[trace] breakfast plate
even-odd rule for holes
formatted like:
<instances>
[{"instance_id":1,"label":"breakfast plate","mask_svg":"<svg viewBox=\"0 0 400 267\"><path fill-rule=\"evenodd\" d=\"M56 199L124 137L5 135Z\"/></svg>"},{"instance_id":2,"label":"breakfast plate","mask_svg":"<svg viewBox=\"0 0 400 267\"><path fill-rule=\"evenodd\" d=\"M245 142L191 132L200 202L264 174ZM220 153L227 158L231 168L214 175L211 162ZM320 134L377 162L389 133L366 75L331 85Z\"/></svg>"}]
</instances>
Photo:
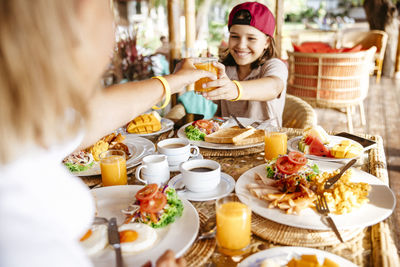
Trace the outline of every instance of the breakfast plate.
<instances>
[{"instance_id":1,"label":"breakfast plate","mask_svg":"<svg viewBox=\"0 0 400 267\"><path fill-rule=\"evenodd\" d=\"M239 263L238 267L259 267L264 260L269 259L276 263L278 267L279 266L285 266L293 257L298 258L302 255L316 255L317 258L320 264L322 264L326 258L334 262L340 266L355 267L358 266L349 261L337 255L321 250L311 248L301 247L275 247L273 248L267 249L254 254L248 257Z\"/></svg>"},{"instance_id":2,"label":"breakfast plate","mask_svg":"<svg viewBox=\"0 0 400 267\"><path fill-rule=\"evenodd\" d=\"M129 148L130 156L126 162L127 168L128 169L140 164L142 158L155 152L155 147L153 143L149 140L145 138L132 135L127 135L123 142ZM93 167L87 170L79 172L70 172L77 176L92 176L101 174L100 166L100 162L94 162Z\"/></svg>"},{"instance_id":3,"label":"breakfast plate","mask_svg":"<svg viewBox=\"0 0 400 267\"><path fill-rule=\"evenodd\" d=\"M192 124L193 123L187 123L180 128L177 133L177 136L180 138L188 139L190 143L199 147L210 149L223 150L228 150L241 149L255 147L259 146L264 145L264 142L256 143L257 144L241 145L225 144L213 143L202 141L197 141L191 140L186 137L185 131L184 131L186 127ZM246 118L240 117L239 120L244 126L247 126L256 121L253 119ZM238 125L233 120L229 120L224 124L223 128L227 128Z\"/></svg>"},{"instance_id":4,"label":"breakfast plate","mask_svg":"<svg viewBox=\"0 0 400 267\"><path fill-rule=\"evenodd\" d=\"M150 133L144 134L142 134L128 133L125 126L118 129L117 132L126 135L140 136L142 137L153 136L158 135L173 129L174 123L172 120L166 118L162 118L161 121L161 129L158 131Z\"/></svg>"},{"instance_id":5,"label":"breakfast plate","mask_svg":"<svg viewBox=\"0 0 400 267\"><path fill-rule=\"evenodd\" d=\"M220 182L216 188L212 190L205 192L194 192L187 190L178 192L180 196L192 201L207 201L217 199L227 195L232 192L235 187L235 180L231 176L227 174L222 172L221 174L221 178ZM173 178L169 181L168 185L176 188L180 188L184 186L181 173Z\"/></svg>"},{"instance_id":6,"label":"breakfast plate","mask_svg":"<svg viewBox=\"0 0 400 267\"><path fill-rule=\"evenodd\" d=\"M337 158L323 157L307 154L305 154L306 157L313 160L317 160L335 162L347 162L353 159L357 159L358 158L363 154L364 150L360 153L360 155L359 156L351 158ZM298 147L299 141L304 137L300 136L297 136L287 141L287 148L289 152L294 151L296 151L301 152ZM350 142L359 144L361 146L359 143L353 140L343 137L330 135L329 138L329 144L326 146L330 149L335 145L340 143L345 140L349 140Z\"/></svg>"},{"instance_id":7,"label":"breakfast plate","mask_svg":"<svg viewBox=\"0 0 400 267\"><path fill-rule=\"evenodd\" d=\"M172 249L178 257L182 256L194 241L198 233L199 227L199 217L196 210L189 201L182 199L184 207L182 216L173 223L163 228L155 229L157 233L158 238L154 246L137 254L123 254L123 259L126 266L141 266L148 261L154 262L168 249ZM104 187L91 190L93 196L96 202L97 213L96 216L108 218L116 217L119 224L123 222L126 216L120 210L127 208L129 204L133 202L136 192L144 186L132 185L125 185L123 186L116 186ZM102 251L91 257L93 264L98 267L109 266L115 266L115 253L112 247L108 246Z\"/></svg>"},{"instance_id":8,"label":"breakfast plate","mask_svg":"<svg viewBox=\"0 0 400 267\"><path fill-rule=\"evenodd\" d=\"M351 168L353 172L351 182L364 182L371 185L371 189L368 196L369 202L363 205L359 208L349 213L340 215L332 214L331 215L339 230L352 229L370 226L375 224L389 217L392 213L396 203L396 199L394 193L389 187L376 177L359 169ZM242 174L237 181L235 189L236 193L245 195L250 199L242 198L242 201L250 206L252 211L265 218L278 223L294 227L307 229L320 230L330 230L329 226L322 222L320 214L316 211L310 208L304 209L299 215L293 214L287 214L282 210L275 208L268 208L268 203L264 200L260 200L251 194L245 186L254 181L254 175L256 172L262 174L266 172L266 164L262 164L251 169ZM332 172L343 165L324 161L312 161L318 165L321 172L327 171Z\"/></svg>"}]
</instances>

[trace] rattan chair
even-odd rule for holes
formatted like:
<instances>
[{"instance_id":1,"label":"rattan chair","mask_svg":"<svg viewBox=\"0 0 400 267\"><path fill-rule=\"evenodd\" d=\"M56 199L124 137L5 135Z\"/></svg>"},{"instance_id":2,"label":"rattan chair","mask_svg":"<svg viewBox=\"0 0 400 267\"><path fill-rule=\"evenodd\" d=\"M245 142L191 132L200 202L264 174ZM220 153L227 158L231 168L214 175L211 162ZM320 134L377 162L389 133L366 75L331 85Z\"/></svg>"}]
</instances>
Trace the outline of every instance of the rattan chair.
<instances>
[{"instance_id":1,"label":"rattan chair","mask_svg":"<svg viewBox=\"0 0 400 267\"><path fill-rule=\"evenodd\" d=\"M376 52L374 56L375 60L375 66L374 70L376 71L376 82L379 83L381 78L383 62L386 48L387 44L388 36L386 32L378 30L373 30L369 31L351 31L345 32L341 34L340 40L338 40L337 46L346 47L353 47L357 45L362 45L362 49L368 49L374 46L377 48Z\"/></svg>"},{"instance_id":2,"label":"rattan chair","mask_svg":"<svg viewBox=\"0 0 400 267\"><path fill-rule=\"evenodd\" d=\"M356 106L360 107L361 124L365 126L365 117L363 105L363 101L366 97L368 93L370 70L376 48L373 47L367 50L353 53L310 53L288 52L289 58L289 76L287 92L289 94L297 96L308 102L312 107L346 109L348 129L350 133L354 130L351 116L352 108Z\"/></svg>"},{"instance_id":3,"label":"rattan chair","mask_svg":"<svg viewBox=\"0 0 400 267\"><path fill-rule=\"evenodd\" d=\"M303 129L317 124L317 117L315 112L312 106L303 100L297 97L290 95L286 95L285 105L282 118L282 123L283 127L290 128L296 128Z\"/></svg>"}]
</instances>

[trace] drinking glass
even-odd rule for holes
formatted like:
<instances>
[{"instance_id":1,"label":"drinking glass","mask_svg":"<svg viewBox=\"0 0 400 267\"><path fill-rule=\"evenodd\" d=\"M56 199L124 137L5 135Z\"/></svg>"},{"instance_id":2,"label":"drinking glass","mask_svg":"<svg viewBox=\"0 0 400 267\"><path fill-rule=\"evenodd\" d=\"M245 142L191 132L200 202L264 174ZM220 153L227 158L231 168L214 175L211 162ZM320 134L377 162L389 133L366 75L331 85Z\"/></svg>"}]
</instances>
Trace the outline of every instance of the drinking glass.
<instances>
[{"instance_id":1,"label":"drinking glass","mask_svg":"<svg viewBox=\"0 0 400 267\"><path fill-rule=\"evenodd\" d=\"M218 70L213 64L213 62L217 62L217 58L195 58L194 60L194 64L197 70L198 69L205 70L213 73L218 76ZM195 82L194 91L197 93L199 93L211 91L215 89L215 87L205 88L201 87L206 83L211 81L211 79L207 77L206 78L202 78Z\"/></svg>"},{"instance_id":2,"label":"drinking glass","mask_svg":"<svg viewBox=\"0 0 400 267\"><path fill-rule=\"evenodd\" d=\"M100 154L100 162L102 181L103 186L122 185L127 185L127 172L126 163L125 152L121 150L108 150Z\"/></svg>"},{"instance_id":3,"label":"drinking glass","mask_svg":"<svg viewBox=\"0 0 400 267\"><path fill-rule=\"evenodd\" d=\"M278 157L279 155L283 155L287 153L287 135L285 131L278 125L278 119L274 118L270 120L269 124L266 125L265 130L265 161L268 161Z\"/></svg>"},{"instance_id":4,"label":"drinking glass","mask_svg":"<svg viewBox=\"0 0 400 267\"><path fill-rule=\"evenodd\" d=\"M244 254L250 243L251 235L251 209L239 199L237 194L233 193L229 195L219 199L216 202L216 214L217 232L216 237L219 251L224 254L232 256Z\"/></svg>"}]
</instances>

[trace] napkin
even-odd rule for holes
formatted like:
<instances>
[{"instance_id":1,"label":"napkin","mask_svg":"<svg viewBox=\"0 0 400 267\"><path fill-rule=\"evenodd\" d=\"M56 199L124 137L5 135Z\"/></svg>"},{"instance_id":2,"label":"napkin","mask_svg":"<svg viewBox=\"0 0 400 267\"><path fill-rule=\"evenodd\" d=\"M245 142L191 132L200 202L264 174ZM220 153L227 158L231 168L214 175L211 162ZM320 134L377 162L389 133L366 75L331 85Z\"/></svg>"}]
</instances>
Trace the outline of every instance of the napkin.
<instances>
[{"instance_id":1,"label":"napkin","mask_svg":"<svg viewBox=\"0 0 400 267\"><path fill-rule=\"evenodd\" d=\"M210 119L213 117L217 110L218 106L213 102L204 98L202 95L197 94L193 91L188 91L182 95L178 98L178 102L182 103L185 108L187 114L188 113L196 114L200 114L204 115L204 119Z\"/></svg>"}]
</instances>

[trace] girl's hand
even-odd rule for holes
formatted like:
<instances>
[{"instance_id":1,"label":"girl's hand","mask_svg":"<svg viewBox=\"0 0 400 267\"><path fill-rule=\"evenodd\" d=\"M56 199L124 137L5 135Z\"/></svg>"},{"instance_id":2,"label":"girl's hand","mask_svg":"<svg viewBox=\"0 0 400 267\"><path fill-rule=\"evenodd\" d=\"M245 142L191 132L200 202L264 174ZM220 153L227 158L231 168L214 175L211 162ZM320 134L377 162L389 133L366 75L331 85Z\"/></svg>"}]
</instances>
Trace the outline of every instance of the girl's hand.
<instances>
[{"instance_id":1,"label":"girl's hand","mask_svg":"<svg viewBox=\"0 0 400 267\"><path fill-rule=\"evenodd\" d=\"M216 87L217 88L213 90L208 92L204 92L202 95L206 98L210 100L218 100L222 99L227 100L235 99L238 95L238 91L236 85L230 80L226 74L225 70L225 66L221 63L217 62L213 62L214 66L218 68L218 80L216 80L206 83L206 88L212 87Z\"/></svg>"}]
</instances>

